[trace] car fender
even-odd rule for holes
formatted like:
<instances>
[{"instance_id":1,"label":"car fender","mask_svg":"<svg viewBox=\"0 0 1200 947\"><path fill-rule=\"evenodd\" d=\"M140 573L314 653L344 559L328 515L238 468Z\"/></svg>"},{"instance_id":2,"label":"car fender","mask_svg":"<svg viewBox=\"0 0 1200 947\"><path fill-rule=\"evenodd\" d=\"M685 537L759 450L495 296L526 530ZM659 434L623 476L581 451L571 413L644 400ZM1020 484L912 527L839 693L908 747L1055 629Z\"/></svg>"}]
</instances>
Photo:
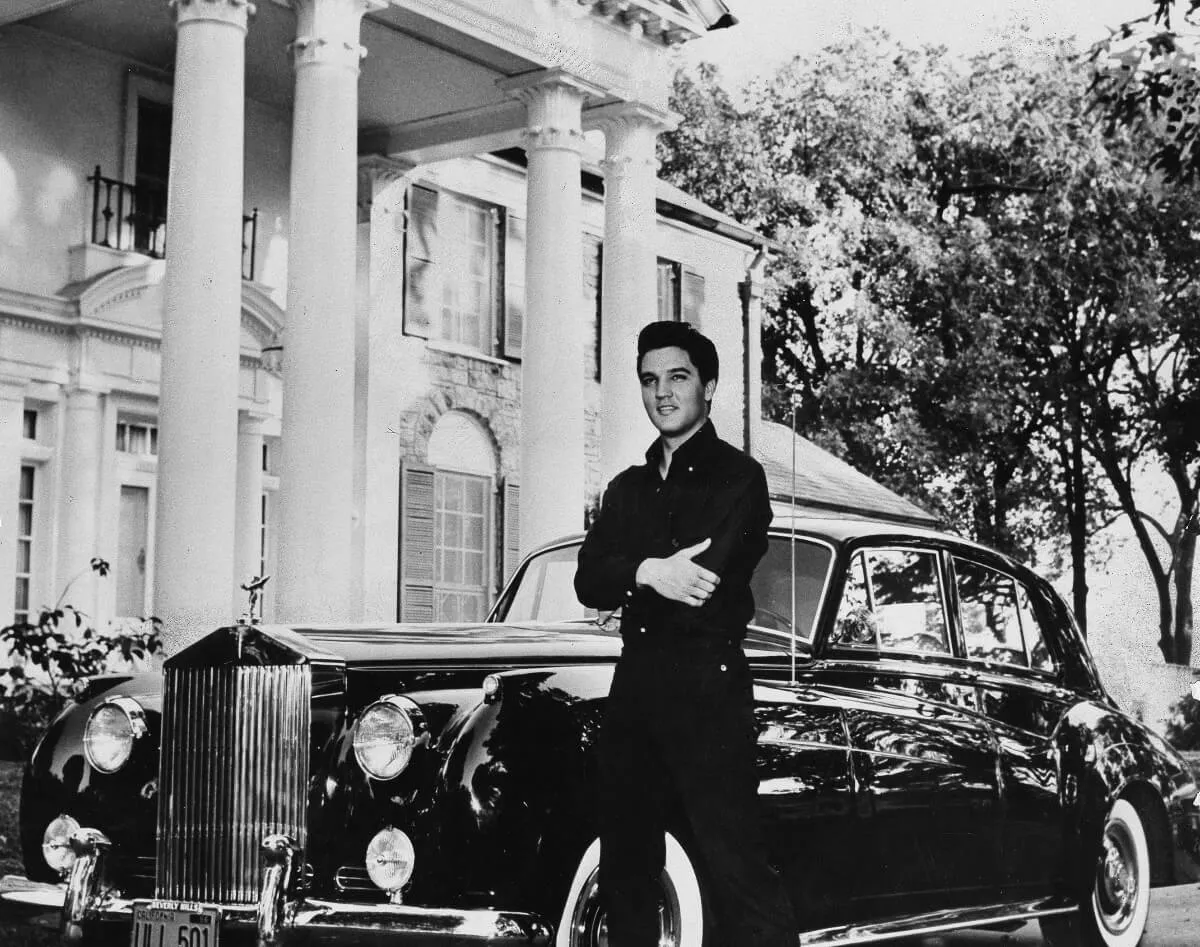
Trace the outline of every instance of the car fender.
<instances>
[{"instance_id":1,"label":"car fender","mask_svg":"<svg viewBox=\"0 0 1200 947\"><path fill-rule=\"evenodd\" d=\"M450 741L439 782L438 796L443 844L456 850L447 858L465 869L468 890L494 890L496 897L557 916L575 867L596 834L596 775L594 747L612 674L612 665L589 665L504 672L494 675L499 688L443 736Z\"/></svg>"},{"instance_id":2,"label":"car fender","mask_svg":"<svg viewBox=\"0 0 1200 947\"><path fill-rule=\"evenodd\" d=\"M1128 798L1140 813L1150 844L1154 885L1170 884L1177 876L1172 823L1195 794L1195 784L1185 762L1162 738L1113 707L1091 701L1077 704L1065 715L1057 735L1061 764L1060 790L1067 821L1068 850L1073 853L1072 878L1079 884L1090 884L1106 817L1117 799Z\"/></svg>"}]
</instances>

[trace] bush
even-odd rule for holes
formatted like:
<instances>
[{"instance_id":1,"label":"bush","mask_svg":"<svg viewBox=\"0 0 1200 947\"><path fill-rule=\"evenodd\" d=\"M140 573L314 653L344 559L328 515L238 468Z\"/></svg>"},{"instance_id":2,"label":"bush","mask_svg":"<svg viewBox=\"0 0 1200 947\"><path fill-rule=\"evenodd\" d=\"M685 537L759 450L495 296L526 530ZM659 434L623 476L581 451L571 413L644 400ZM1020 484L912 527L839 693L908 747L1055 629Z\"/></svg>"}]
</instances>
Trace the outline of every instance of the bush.
<instances>
[{"instance_id":1,"label":"bush","mask_svg":"<svg viewBox=\"0 0 1200 947\"><path fill-rule=\"evenodd\" d=\"M7 646L13 664L0 672L0 759L27 759L49 723L84 690L91 678L105 673L129 669L161 649L158 619L154 617L101 630L93 628L86 613L62 601L70 587L70 582L55 607L41 609L35 622L22 621L0 628L0 647ZM94 557L89 568L102 577L110 571L107 561Z\"/></svg>"},{"instance_id":2,"label":"bush","mask_svg":"<svg viewBox=\"0 0 1200 947\"><path fill-rule=\"evenodd\" d=\"M1172 705L1166 727L1166 739L1179 751L1200 751L1200 702L1191 696L1186 696Z\"/></svg>"}]
</instances>

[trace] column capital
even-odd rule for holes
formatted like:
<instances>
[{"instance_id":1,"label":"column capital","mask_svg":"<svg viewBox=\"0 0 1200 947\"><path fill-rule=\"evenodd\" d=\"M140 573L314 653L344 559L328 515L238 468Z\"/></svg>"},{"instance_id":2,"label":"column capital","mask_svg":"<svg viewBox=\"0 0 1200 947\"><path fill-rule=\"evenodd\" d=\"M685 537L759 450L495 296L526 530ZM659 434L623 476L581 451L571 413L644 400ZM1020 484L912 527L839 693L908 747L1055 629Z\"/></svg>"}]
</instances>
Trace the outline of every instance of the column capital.
<instances>
[{"instance_id":1,"label":"column capital","mask_svg":"<svg viewBox=\"0 0 1200 947\"><path fill-rule=\"evenodd\" d=\"M526 107L527 125L525 132L526 147L532 150L557 149L580 151L582 142L582 107L587 98L599 98L607 93L604 88L559 67L497 81L497 87L523 103Z\"/></svg>"},{"instance_id":2,"label":"column capital","mask_svg":"<svg viewBox=\"0 0 1200 947\"><path fill-rule=\"evenodd\" d=\"M369 11L386 7L388 0L290 0L296 15L296 39L289 45L295 69L311 65L322 64L349 69L357 73L360 60L366 56L366 49L358 42L361 18Z\"/></svg>"},{"instance_id":3,"label":"column capital","mask_svg":"<svg viewBox=\"0 0 1200 947\"><path fill-rule=\"evenodd\" d=\"M248 17L256 12L255 5L247 0L168 0L168 5L174 10L177 28L190 22L201 21L211 21L236 27L244 32L247 28Z\"/></svg>"},{"instance_id":4,"label":"column capital","mask_svg":"<svg viewBox=\"0 0 1200 947\"><path fill-rule=\"evenodd\" d=\"M366 221L375 208L376 204L391 204L393 196L402 195L410 176L418 165L412 161L380 155L365 155L358 158L357 203L360 221Z\"/></svg>"},{"instance_id":5,"label":"column capital","mask_svg":"<svg viewBox=\"0 0 1200 947\"><path fill-rule=\"evenodd\" d=\"M647 129L656 135L668 131L675 130L683 117L677 113L636 101L619 101L588 108L583 114L583 124L586 129L599 128L607 134L618 133L628 130Z\"/></svg>"}]
</instances>

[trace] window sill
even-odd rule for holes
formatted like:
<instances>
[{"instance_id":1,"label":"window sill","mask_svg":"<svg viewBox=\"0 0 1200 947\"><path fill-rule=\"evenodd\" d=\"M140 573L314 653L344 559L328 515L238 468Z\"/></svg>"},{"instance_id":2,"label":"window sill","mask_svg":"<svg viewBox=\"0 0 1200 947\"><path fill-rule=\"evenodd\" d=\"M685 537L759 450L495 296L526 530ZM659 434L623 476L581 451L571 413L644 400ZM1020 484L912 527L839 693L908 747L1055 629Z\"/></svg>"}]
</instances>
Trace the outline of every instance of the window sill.
<instances>
[{"instance_id":1,"label":"window sill","mask_svg":"<svg viewBox=\"0 0 1200 947\"><path fill-rule=\"evenodd\" d=\"M513 367L516 363L489 355L469 347L450 342L435 340L426 340L427 349L441 353L466 357L492 365L503 367Z\"/></svg>"}]
</instances>

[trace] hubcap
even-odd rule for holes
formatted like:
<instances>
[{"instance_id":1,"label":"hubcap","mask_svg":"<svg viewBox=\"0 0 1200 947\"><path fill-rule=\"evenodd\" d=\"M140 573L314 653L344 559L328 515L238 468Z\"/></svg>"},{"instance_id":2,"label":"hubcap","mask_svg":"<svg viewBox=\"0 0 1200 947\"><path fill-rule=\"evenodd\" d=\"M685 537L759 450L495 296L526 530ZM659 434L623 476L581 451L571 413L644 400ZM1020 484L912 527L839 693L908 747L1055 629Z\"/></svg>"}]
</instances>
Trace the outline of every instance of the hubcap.
<instances>
[{"instance_id":1,"label":"hubcap","mask_svg":"<svg viewBox=\"0 0 1200 947\"><path fill-rule=\"evenodd\" d=\"M593 870L584 885L572 916L572 947L608 947L609 943L606 912L601 904L597 870ZM661 875L658 910L660 928L659 947L678 947L681 923L678 896L670 879L665 872Z\"/></svg>"},{"instance_id":2,"label":"hubcap","mask_svg":"<svg viewBox=\"0 0 1200 947\"><path fill-rule=\"evenodd\" d=\"M1128 829L1121 822L1114 822L1106 826L1096 886L1096 901L1098 909L1098 919L1110 933L1120 934L1130 927L1136 909L1139 891L1139 879L1135 845Z\"/></svg>"}]
</instances>

